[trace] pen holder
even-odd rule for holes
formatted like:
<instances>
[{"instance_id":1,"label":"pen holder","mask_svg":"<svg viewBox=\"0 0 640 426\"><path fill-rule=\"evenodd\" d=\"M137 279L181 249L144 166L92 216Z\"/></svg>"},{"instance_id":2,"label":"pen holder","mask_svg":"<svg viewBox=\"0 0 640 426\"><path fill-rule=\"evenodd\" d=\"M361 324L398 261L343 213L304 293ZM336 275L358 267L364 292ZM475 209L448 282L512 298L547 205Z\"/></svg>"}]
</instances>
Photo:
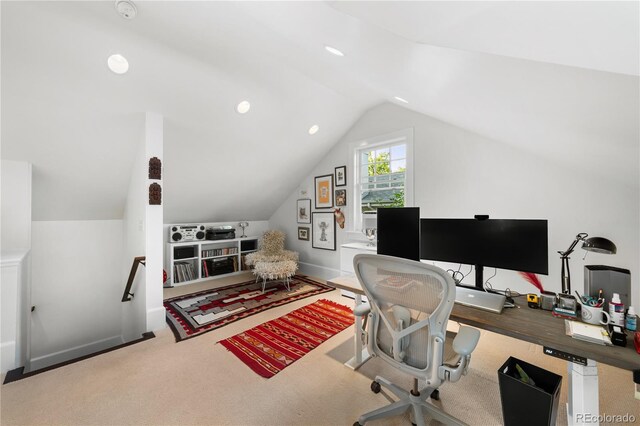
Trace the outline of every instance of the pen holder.
<instances>
[{"instance_id":1,"label":"pen holder","mask_svg":"<svg viewBox=\"0 0 640 426\"><path fill-rule=\"evenodd\" d=\"M544 310L551 311L552 311L555 305L557 296L556 293L551 292L547 291L543 291L541 294L540 299L540 308Z\"/></svg>"}]
</instances>

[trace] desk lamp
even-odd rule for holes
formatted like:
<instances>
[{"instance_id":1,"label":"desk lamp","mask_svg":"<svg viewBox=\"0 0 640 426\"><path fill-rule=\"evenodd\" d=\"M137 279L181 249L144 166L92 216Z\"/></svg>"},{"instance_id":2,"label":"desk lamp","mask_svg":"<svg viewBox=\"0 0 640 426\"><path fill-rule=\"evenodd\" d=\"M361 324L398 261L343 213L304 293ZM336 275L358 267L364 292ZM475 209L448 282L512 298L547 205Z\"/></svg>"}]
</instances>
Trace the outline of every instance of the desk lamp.
<instances>
[{"instance_id":1,"label":"desk lamp","mask_svg":"<svg viewBox=\"0 0 640 426\"><path fill-rule=\"evenodd\" d=\"M558 304L554 309L554 313L571 317L576 317L577 301L571 294L570 274L569 265L569 257L579 242L583 242L582 249L594 252L608 254L615 254L617 249L614 243L606 238L598 237L594 237L588 238L588 233L579 233L566 251L557 251L560 255L562 263L562 268L561 272L562 278L562 292L558 298Z\"/></svg>"},{"instance_id":2,"label":"desk lamp","mask_svg":"<svg viewBox=\"0 0 640 426\"><path fill-rule=\"evenodd\" d=\"M245 235L245 228L249 226L249 223L245 221L243 221L238 224L242 229L242 236L241 234L240 238L244 238L248 237Z\"/></svg>"},{"instance_id":3,"label":"desk lamp","mask_svg":"<svg viewBox=\"0 0 640 426\"><path fill-rule=\"evenodd\" d=\"M588 233L579 233L573 242L565 252L559 251L562 263L562 268L561 272L562 276L562 293L567 294L571 293L569 262L569 256L574 250L577 244L582 241L583 242L582 249L588 251L606 254L615 254L617 250L616 245L611 241L605 238L599 237L594 237L588 238Z\"/></svg>"}]
</instances>

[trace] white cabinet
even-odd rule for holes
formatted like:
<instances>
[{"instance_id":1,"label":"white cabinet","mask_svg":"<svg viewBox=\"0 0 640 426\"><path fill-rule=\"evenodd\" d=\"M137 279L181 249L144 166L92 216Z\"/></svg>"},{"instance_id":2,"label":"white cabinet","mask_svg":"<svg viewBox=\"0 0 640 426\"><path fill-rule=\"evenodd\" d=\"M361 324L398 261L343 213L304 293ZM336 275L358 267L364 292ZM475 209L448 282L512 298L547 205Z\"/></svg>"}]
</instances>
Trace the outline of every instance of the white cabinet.
<instances>
[{"instance_id":1,"label":"white cabinet","mask_svg":"<svg viewBox=\"0 0 640 426\"><path fill-rule=\"evenodd\" d=\"M167 243L168 272L169 276L167 283L171 285L180 285L189 284L203 280L244 271L249 269L244 262L244 257L249 253L257 250L258 237L247 237L231 239L194 241L174 243Z\"/></svg>"},{"instance_id":2,"label":"white cabinet","mask_svg":"<svg viewBox=\"0 0 640 426\"><path fill-rule=\"evenodd\" d=\"M355 273L353 266L353 258L358 254L377 254L377 247L373 246L368 246L366 242L353 242L341 245L340 250L340 263L341 275L354 275ZM341 295L353 298L355 297L354 293L345 290L341 290Z\"/></svg>"},{"instance_id":3,"label":"white cabinet","mask_svg":"<svg viewBox=\"0 0 640 426\"><path fill-rule=\"evenodd\" d=\"M369 246L364 242L353 242L341 245L340 250L340 268L344 275L354 274L353 263L353 258L358 254L377 254L377 246Z\"/></svg>"}]
</instances>

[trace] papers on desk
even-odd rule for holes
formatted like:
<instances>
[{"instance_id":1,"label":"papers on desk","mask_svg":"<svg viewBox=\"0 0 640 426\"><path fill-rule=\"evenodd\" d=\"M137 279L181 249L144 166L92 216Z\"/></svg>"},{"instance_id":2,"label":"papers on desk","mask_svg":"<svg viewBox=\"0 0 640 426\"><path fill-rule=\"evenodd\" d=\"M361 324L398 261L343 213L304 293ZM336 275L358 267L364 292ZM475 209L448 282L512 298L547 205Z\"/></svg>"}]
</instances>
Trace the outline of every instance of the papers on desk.
<instances>
[{"instance_id":1,"label":"papers on desk","mask_svg":"<svg viewBox=\"0 0 640 426\"><path fill-rule=\"evenodd\" d=\"M606 329L601 326L588 324L576 321L565 320L565 324L566 334L576 339L603 345L612 345L609 334Z\"/></svg>"}]
</instances>

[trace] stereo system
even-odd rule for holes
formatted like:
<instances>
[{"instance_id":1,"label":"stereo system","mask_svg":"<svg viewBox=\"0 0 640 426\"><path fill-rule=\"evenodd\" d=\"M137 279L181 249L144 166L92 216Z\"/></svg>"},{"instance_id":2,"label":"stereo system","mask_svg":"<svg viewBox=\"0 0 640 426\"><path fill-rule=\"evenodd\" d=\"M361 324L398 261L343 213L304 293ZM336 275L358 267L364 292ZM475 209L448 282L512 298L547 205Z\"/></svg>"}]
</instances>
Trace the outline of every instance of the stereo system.
<instances>
[{"instance_id":1,"label":"stereo system","mask_svg":"<svg viewBox=\"0 0 640 426\"><path fill-rule=\"evenodd\" d=\"M195 241L204 240L206 236L205 229L204 225L172 225L169 230L170 242Z\"/></svg>"}]
</instances>

